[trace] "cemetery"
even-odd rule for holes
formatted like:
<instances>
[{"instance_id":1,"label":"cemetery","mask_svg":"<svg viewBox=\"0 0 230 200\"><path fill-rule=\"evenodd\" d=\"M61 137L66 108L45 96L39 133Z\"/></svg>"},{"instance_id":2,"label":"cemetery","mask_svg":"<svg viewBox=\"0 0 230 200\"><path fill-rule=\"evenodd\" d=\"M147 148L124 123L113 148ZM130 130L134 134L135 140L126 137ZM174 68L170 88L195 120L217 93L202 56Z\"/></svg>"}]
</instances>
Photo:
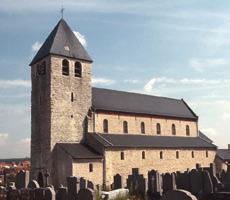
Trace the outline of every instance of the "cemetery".
<instances>
[{"instance_id":1,"label":"cemetery","mask_svg":"<svg viewBox=\"0 0 230 200\"><path fill-rule=\"evenodd\" d=\"M114 175L114 181L111 187L114 190L108 191L103 191L103 186L96 185L82 177L75 177L73 176L67 177L67 185L65 186L61 185L56 191L53 186L49 184L49 174L48 172L38 180L29 180L29 173L26 171L20 171L17 175L15 184L5 187L0 187L0 200L100 200L98 199L105 200L133 199L140 200L144 199L155 200L225 200L230 199L230 165L226 172L216 173L215 165L210 163L210 167L202 168L198 163L195 169L179 172L161 174L154 169L148 172L148 179L144 178L143 174L140 174L138 168L133 168L132 173L126 179L118 174Z\"/></svg>"}]
</instances>

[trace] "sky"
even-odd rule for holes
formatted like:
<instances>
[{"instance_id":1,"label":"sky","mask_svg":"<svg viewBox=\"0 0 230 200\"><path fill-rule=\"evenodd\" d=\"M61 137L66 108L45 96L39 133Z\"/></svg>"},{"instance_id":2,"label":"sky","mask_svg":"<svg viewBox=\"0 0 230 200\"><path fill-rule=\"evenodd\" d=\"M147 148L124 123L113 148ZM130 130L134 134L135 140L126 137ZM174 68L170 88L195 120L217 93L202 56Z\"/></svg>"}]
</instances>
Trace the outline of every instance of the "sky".
<instances>
[{"instance_id":1,"label":"sky","mask_svg":"<svg viewBox=\"0 0 230 200\"><path fill-rule=\"evenodd\" d=\"M229 124L230 118L230 1L226 0L213 1L207 0L163 0L83 0L58 0L42 0L38 1L30 0L1 0L0 9L0 149L0 158L19 157L29 156L31 126L30 121L30 99L31 89L29 64L35 54L48 35L61 18L60 10L63 4L65 19L94 60L93 67L93 85L98 87L143 93L153 95L170 97L185 100L199 117L199 129L212 139L219 148L226 148L230 140Z\"/></svg>"}]
</instances>

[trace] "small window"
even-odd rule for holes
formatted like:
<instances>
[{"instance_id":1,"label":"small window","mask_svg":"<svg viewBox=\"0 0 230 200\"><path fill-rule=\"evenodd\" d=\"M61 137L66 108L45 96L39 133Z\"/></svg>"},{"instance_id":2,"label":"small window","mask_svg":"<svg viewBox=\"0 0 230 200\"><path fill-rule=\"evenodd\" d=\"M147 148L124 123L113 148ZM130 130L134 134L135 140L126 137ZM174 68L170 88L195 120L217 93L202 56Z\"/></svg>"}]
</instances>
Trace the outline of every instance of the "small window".
<instances>
[{"instance_id":1,"label":"small window","mask_svg":"<svg viewBox=\"0 0 230 200\"><path fill-rule=\"evenodd\" d=\"M69 74L69 63L66 59L62 61L62 74L68 76Z\"/></svg>"},{"instance_id":2,"label":"small window","mask_svg":"<svg viewBox=\"0 0 230 200\"><path fill-rule=\"evenodd\" d=\"M157 123L156 127L157 131L158 136L160 133L161 135L161 127L160 123Z\"/></svg>"},{"instance_id":3,"label":"small window","mask_svg":"<svg viewBox=\"0 0 230 200\"><path fill-rule=\"evenodd\" d=\"M186 135L189 136L190 134L190 129L189 125L186 125Z\"/></svg>"},{"instance_id":4,"label":"small window","mask_svg":"<svg viewBox=\"0 0 230 200\"><path fill-rule=\"evenodd\" d=\"M163 159L163 153L164 152L160 151L160 159Z\"/></svg>"},{"instance_id":5,"label":"small window","mask_svg":"<svg viewBox=\"0 0 230 200\"><path fill-rule=\"evenodd\" d=\"M206 158L208 158L208 151L206 151Z\"/></svg>"},{"instance_id":6,"label":"small window","mask_svg":"<svg viewBox=\"0 0 230 200\"><path fill-rule=\"evenodd\" d=\"M176 128L175 124L172 124L172 135L176 135Z\"/></svg>"},{"instance_id":7,"label":"small window","mask_svg":"<svg viewBox=\"0 0 230 200\"><path fill-rule=\"evenodd\" d=\"M108 133L108 120L106 119L104 119L103 124L103 131L104 133Z\"/></svg>"},{"instance_id":8,"label":"small window","mask_svg":"<svg viewBox=\"0 0 230 200\"><path fill-rule=\"evenodd\" d=\"M194 151L191 152L191 157L194 158Z\"/></svg>"},{"instance_id":9,"label":"small window","mask_svg":"<svg viewBox=\"0 0 230 200\"><path fill-rule=\"evenodd\" d=\"M142 151L142 159L145 159L145 151Z\"/></svg>"},{"instance_id":10,"label":"small window","mask_svg":"<svg viewBox=\"0 0 230 200\"><path fill-rule=\"evenodd\" d=\"M176 159L179 159L179 151L176 151Z\"/></svg>"},{"instance_id":11,"label":"small window","mask_svg":"<svg viewBox=\"0 0 230 200\"><path fill-rule=\"evenodd\" d=\"M82 66L80 62L75 62L75 77L82 77Z\"/></svg>"},{"instance_id":12,"label":"small window","mask_svg":"<svg viewBox=\"0 0 230 200\"><path fill-rule=\"evenodd\" d=\"M71 96L71 102L75 101L74 100L74 95L72 91Z\"/></svg>"},{"instance_id":13,"label":"small window","mask_svg":"<svg viewBox=\"0 0 230 200\"><path fill-rule=\"evenodd\" d=\"M124 121L123 124L123 131L124 133L128 133L128 125L127 121Z\"/></svg>"},{"instance_id":14,"label":"small window","mask_svg":"<svg viewBox=\"0 0 230 200\"><path fill-rule=\"evenodd\" d=\"M121 152L120 157L121 160L124 160L124 152Z\"/></svg>"},{"instance_id":15,"label":"small window","mask_svg":"<svg viewBox=\"0 0 230 200\"><path fill-rule=\"evenodd\" d=\"M141 122L141 133L144 134L145 134L145 123L143 122Z\"/></svg>"},{"instance_id":16,"label":"small window","mask_svg":"<svg viewBox=\"0 0 230 200\"><path fill-rule=\"evenodd\" d=\"M93 164L91 162L89 165L89 172L93 172Z\"/></svg>"}]
</instances>

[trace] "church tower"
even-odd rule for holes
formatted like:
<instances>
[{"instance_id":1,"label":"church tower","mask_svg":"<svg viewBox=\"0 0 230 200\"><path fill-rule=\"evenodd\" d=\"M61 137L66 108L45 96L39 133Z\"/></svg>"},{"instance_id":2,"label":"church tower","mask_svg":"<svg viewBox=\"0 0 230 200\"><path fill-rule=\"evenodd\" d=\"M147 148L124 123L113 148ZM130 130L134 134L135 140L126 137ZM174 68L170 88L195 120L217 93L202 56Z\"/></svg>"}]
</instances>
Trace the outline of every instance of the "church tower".
<instances>
[{"instance_id":1,"label":"church tower","mask_svg":"<svg viewBox=\"0 0 230 200\"><path fill-rule=\"evenodd\" d=\"M87 115L91 106L91 66L92 60L84 48L74 34L68 25L62 18L52 31L42 46L33 59L30 65L31 67L32 92L31 99L32 106L31 111L32 128L31 133L31 178L36 179L39 171L44 172L47 168L51 173L52 178L53 160L52 153L56 143L80 143L86 130Z\"/></svg>"}]
</instances>

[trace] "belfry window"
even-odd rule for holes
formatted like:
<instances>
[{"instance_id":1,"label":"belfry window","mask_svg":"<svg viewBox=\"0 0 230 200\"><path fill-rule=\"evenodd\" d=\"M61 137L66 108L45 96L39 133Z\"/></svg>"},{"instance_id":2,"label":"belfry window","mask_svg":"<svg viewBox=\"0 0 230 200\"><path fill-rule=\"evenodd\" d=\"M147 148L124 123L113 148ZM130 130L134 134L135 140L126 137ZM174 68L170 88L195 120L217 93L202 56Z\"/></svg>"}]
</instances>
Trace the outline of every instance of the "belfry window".
<instances>
[{"instance_id":1,"label":"belfry window","mask_svg":"<svg viewBox=\"0 0 230 200\"><path fill-rule=\"evenodd\" d=\"M172 124L172 135L176 135L176 128L175 124Z\"/></svg>"},{"instance_id":2,"label":"belfry window","mask_svg":"<svg viewBox=\"0 0 230 200\"><path fill-rule=\"evenodd\" d=\"M103 121L103 131L104 133L108 133L108 121L109 120L105 119Z\"/></svg>"},{"instance_id":3,"label":"belfry window","mask_svg":"<svg viewBox=\"0 0 230 200\"><path fill-rule=\"evenodd\" d=\"M68 76L69 74L69 63L66 59L62 61L62 75L64 75Z\"/></svg>"},{"instance_id":4,"label":"belfry window","mask_svg":"<svg viewBox=\"0 0 230 200\"><path fill-rule=\"evenodd\" d=\"M144 134L145 134L145 123L143 122L141 122L141 133Z\"/></svg>"},{"instance_id":5,"label":"belfry window","mask_svg":"<svg viewBox=\"0 0 230 200\"><path fill-rule=\"evenodd\" d=\"M124 152L121 152L120 157L121 160L124 160Z\"/></svg>"},{"instance_id":6,"label":"belfry window","mask_svg":"<svg viewBox=\"0 0 230 200\"><path fill-rule=\"evenodd\" d=\"M89 172L93 172L93 164L91 162L89 165Z\"/></svg>"},{"instance_id":7,"label":"belfry window","mask_svg":"<svg viewBox=\"0 0 230 200\"><path fill-rule=\"evenodd\" d=\"M189 136L190 134L190 129L189 125L186 125L186 135Z\"/></svg>"},{"instance_id":8,"label":"belfry window","mask_svg":"<svg viewBox=\"0 0 230 200\"><path fill-rule=\"evenodd\" d=\"M176 151L176 159L179 159L179 151Z\"/></svg>"},{"instance_id":9,"label":"belfry window","mask_svg":"<svg viewBox=\"0 0 230 200\"><path fill-rule=\"evenodd\" d=\"M160 151L160 159L163 159L163 153L164 152Z\"/></svg>"},{"instance_id":10,"label":"belfry window","mask_svg":"<svg viewBox=\"0 0 230 200\"><path fill-rule=\"evenodd\" d=\"M157 123L156 126L157 134L160 135L161 133L161 127L160 123Z\"/></svg>"},{"instance_id":11,"label":"belfry window","mask_svg":"<svg viewBox=\"0 0 230 200\"><path fill-rule=\"evenodd\" d=\"M145 159L145 151L142 151L142 159Z\"/></svg>"},{"instance_id":12,"label":"belfry window","mask_svg":"<svg viewBox=\"0 0 230 200\"><path fill-rule=\"evenodd\" d=\"M76 63L75 61L75 77L82 77L82 67L81 63L77 61Z\"/></svg>"},{"instance_id":13,"label":"belfry window","mask_svg":"<svg viewBox=\"0 0 230 200\"><path fill-rule=\"evenodd\" d=\"M128 133L128 122L127 121L123 121L123 131L124 133Z\"/></svg>"}]
</instances>

